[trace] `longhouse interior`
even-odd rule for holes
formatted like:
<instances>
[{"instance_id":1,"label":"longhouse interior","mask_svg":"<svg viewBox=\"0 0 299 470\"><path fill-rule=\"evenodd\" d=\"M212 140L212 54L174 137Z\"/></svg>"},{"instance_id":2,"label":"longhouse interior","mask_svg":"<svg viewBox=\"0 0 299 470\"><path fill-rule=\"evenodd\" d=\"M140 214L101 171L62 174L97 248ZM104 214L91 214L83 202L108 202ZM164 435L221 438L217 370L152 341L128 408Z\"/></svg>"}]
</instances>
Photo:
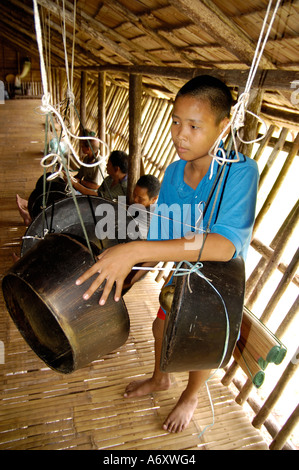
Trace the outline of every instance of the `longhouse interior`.
<instances>
[{"instance_id":1,"label":"longhouse interior","mask_svg":"<svg viewBox=\"0 0 299 470\"><path fill-rule=\"evenodd\" d=\"M123 150L130 155L127 196L130 202L137 179L143 174L152 174L162 181L166 168L178 158L171 140L172 107L176 94L183 84L193 77L207 74L221 79L230 87L235 104L244 92L248 93L247 110L241 132L240 151L256 161L260 175L255 224L246 264L246 285L243 315L256 326L256 345L260 355L267 337L280 353L279 358L264 357L263 364L239 339L228 366L218 369L200 393L199 403L188 428L181 433L169 433L163 430L162 424L186 385L187 373L174 373L170 390L128 400L123 397L124 388L132 379L150 377L154 362L154 345L152 324L159 306L159 294L171 265L159 263L165 269L151 271L122 297L131 320L128 338L122 345L70 374L61 374L47 365L30 347L11 318L2 291L0 299L0 370L1 382L0 417L0 450L174 450L178 451L217 450L295 450L299 449L298 362L298 238L299 66L298 57L299 35L299 5L298 1L234 0L75 0L2 0L0 22L0 151L2 171L0 231L1 282L21 254L26 229L16 204L16 193L27 200L43 170L40 162L45 154L45 142L53 137L53 126L49 125L43 107L47 95L55 108L56 128L60 131L59 113L74 135L80 135L82 128L91 129L110 150ZM79 165L72 157L69 165L75 170ZM262 377L261 383L255 383L254 377ZM103 143L99 152L106 152Z\"/></svg>"}]
</instances>

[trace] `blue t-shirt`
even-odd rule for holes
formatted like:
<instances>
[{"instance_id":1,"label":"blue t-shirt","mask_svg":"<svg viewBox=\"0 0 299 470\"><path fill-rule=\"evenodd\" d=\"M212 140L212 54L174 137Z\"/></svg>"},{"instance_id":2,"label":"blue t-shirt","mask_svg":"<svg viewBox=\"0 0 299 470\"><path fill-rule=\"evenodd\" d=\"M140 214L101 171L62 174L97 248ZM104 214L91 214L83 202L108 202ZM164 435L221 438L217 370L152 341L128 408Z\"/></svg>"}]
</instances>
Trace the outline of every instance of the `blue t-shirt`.
<instances>
[{"instance_id":1,"label":"blue t-shirt","mask_svg":"<svg viewBox=\"0 0 299 470\"><path fill-rule=\"evenodd\" d=\"M166 169L155 211L152 218L148 236L148 240L163 240L183 237L190 231L196 231L201 232L206 230L216 195L217 186L213 192L213 196L208 205L203 219L199 225L198 221L206 204L217 173L218 163L214 162L212 177L210 180L210 168L195 190L184 182L184 172L186 161L180 160L174 162ZM255 161L239 153L240 162L227 163L223 180L224 190L221 189L213 214L209 229L210 233L218 233L231 241L235 247L234 257L240 255L245 259L251 238L254 221L259 174L257 165Z\"/></svg>"}]
</instances>

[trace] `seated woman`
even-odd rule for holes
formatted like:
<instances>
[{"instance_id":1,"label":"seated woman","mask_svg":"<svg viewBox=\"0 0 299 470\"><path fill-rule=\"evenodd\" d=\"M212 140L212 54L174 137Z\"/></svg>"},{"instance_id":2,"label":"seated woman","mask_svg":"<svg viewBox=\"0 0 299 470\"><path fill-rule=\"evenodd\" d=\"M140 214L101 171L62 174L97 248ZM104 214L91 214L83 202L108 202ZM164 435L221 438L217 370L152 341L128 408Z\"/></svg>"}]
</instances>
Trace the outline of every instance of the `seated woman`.
<instances>
[{"instance_id":1,"label":"seated woman","mask_svg":"<svg viewBox=\"0 0 299 470\"><path fill-rule=\"evenodd\" d=\"M71 177L72 184L74 188L82 194L87 194L84 189L85 188L90 189L96 191L99 187L98 180L99 182L99 165L93 166L86 166L82 165L78 171L77 175ZM99 142L95 140L83 140L81 144L81 148L84 155L83 159L83 163L87 164L91 164L95 163L98 159L97 155L99 148ZM67 182L66 174L64 177L65 182Z\"/></svg>"},{"instance_id":2,"label":"seated woman","mask_svg":"<svg viewBox=\"0 0 299 470\"><path fill-rule=\"evenodd\" d=\"M127 153L123 151L116 150L111 153L106 167L108 175L104 180L98 190L98 195L104 198L110 199L114 199L118 196L126 196L127 190L128 164L129 157Z\"/></svg>"}]
</instances>

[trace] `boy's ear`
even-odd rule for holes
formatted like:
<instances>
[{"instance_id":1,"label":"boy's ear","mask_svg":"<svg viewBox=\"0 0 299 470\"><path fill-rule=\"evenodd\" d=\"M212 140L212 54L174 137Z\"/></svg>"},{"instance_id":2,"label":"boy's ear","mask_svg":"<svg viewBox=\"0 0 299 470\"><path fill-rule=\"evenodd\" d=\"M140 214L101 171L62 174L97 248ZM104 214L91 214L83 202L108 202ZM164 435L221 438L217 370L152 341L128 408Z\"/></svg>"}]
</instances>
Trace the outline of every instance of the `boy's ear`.
<instances>
[{"instance_id":1,"label":"boy's ear","mask_svg":"<svg viewBox=\"0 0 299 470\"><path fill-rule=\"evenodd\" d=\"M158 199L158 195L153 197L152 197L150 201L152 201L149 203L154 204Z\"/></svg>"},{"instance_id":2,"label":"boy's ear","mask_svg":"<svg viewBox=\"0 0 299 470\"><path fill-rule=\"evenodd\" d=\"M230 121L230 118L227 117L225 118L221 121L221 131L222 133L225 128L226 128ZM228 128L225 133L225 136L229 133L230 129L231 128Z\"/></svg>"}]
</instances>

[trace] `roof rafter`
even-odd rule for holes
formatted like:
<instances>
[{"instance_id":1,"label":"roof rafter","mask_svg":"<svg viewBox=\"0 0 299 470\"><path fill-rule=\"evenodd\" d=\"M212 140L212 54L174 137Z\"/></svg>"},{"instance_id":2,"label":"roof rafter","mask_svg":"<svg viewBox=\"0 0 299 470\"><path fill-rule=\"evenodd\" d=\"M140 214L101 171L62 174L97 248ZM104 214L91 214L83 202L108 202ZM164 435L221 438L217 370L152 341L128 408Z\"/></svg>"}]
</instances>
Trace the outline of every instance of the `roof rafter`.
<instances>
[{"instance_id":1,"label":"roof rafter","mask_svg":"<svg viewBox=\"0 0 299 470\"><path fill-rule=\"evenodd\" d=\"M210 34L222 45L247 65L250 65L253 59L256 47L252 40L235 24L227 18L215 4L209 0L169 0L170 3L180 10L196 24ZM275 67L271 61L264 54L260 62L260 67L266 69L274 69Z\"/></svg>"}]
</instances>

